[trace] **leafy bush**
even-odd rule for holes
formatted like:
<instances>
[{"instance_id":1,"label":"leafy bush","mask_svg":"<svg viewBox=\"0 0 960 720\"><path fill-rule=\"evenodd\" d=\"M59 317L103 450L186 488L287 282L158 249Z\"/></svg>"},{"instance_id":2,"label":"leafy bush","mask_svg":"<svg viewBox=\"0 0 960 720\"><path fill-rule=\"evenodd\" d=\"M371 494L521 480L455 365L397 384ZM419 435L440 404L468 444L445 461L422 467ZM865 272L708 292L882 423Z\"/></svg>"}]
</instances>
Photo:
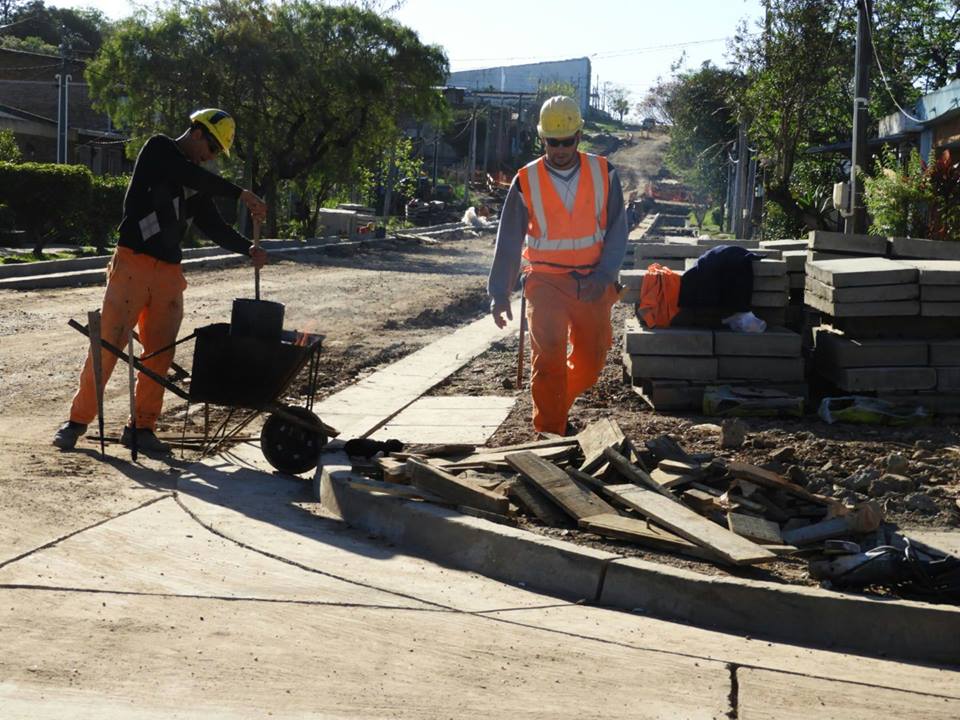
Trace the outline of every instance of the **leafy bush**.
<instances>
[{"instance_id":1,"label":"leafy bush","mask_svg":"<svg viewBox=\"0 0 960 720\"><path fill-rule=\"evenodd\" d=\"M917 151L912 152L905 167L901 167L893 150L886 150L880 154L874 176L864 176L864 200L872 221L870 232L877 235L900 237L926 237L928 233L929 206L933 198L925 167Z\"/></svg>"},{"instance_id":2,"label":"leafy bush","mask_svg":"<svg viewBox=\"0 0 960 720\"><path fill-rule=\"evenodd\" d=\"M61 230L70 226L72 218L89 207L91 197L92 175L85 166L31 163L17 164L0 162L0 204L6 204L12 212L17 226L27 232L28 241L32 244L34 255L41 256L44 245L51 239L58 236Z\"/></svg>"},{"instance_id":3,"label":"leafy bush","mask_svg":"<svg viewBox=\"0 0 960 720\"><path fill-rule=\"evenodd\" d=\"M960 163L953 160L950 150L945 150L935 162L931 163L926 172L926 178L929 185L931 210L930 214L929 237L933 239L960 241Z\"/></svg>"},{"instance_id":4,"label":"leafy bush","mask_svg":"<svg viewBox=\"0 0 960 720\"><path fill-rule=\"evenodd\" d=\"M86 240L102 254L114 238L122 216L124 195L129 182L129 176L94 176L92 180L91 199L86 213L81 214L86 216Z\"/></svg>"},{"instance_id":5,"label":"leafy bush","mask_svg":"<svg viewBox=\"0 0 960 720\"><path fill-rule=\"evenodd\" d=\"M16 163L20 161L22 156L13 131L9 129L0 129L0 161Z\"/></svg>"}]
</instances>

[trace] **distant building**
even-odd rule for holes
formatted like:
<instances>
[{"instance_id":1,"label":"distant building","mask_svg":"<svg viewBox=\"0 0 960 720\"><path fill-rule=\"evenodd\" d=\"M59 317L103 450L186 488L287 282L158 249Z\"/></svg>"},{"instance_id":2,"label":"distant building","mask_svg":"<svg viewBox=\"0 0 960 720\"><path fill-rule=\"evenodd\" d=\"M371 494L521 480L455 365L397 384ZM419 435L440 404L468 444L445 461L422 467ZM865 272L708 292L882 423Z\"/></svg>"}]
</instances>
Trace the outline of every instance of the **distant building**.
<instances>
[{"instance_id":1,"label":"distant building","mask_svg":"<svg viewBox=\"0 0 960 720\"><path fill-rule=\"evenodd\" d=\"M587 114L590 96L591 63L587 57L566 60L461 71L451 73L447 81L448 85L466 88L470 91L480 91L489 90L508 93L525 93L536 94L543 86L555 83L569 83L574 89L576 98L580 104L582 113Z\"/></svg>"},{"instance_id":2,"label":"distant building","mask_svg":"<svg viewBox=\"0 0 960 720\"><path fill-rule=\"evenodd\" d=\"M910 112L913 119L898 111L881 119L879 123L879 140L887 144L896 145L902 149L916 147L925 161L933 151L936 154L945 149L957 150L960 146L960 79L956 79L945 86L920 98Z\"/></svg>"},{"instance_id":3,"label":"distant building","mask_svg":"<svg viewBox=\"0 0 960 720\"><path fill-rule=\"evenodd\" d=\"M0 129L12 129L25 161L51 163L57 160L58 81L55 76L63 71L60 57L0 47ZM87 165L94 174L116 174L129 171L132 165L124 156L124 135L115 131L106 115L93 109L84 75L86 64L85 60L73 59L66 62L66 71L69 76L68 108L67 158L70 163Z\"/></svg>"}]
</instances>

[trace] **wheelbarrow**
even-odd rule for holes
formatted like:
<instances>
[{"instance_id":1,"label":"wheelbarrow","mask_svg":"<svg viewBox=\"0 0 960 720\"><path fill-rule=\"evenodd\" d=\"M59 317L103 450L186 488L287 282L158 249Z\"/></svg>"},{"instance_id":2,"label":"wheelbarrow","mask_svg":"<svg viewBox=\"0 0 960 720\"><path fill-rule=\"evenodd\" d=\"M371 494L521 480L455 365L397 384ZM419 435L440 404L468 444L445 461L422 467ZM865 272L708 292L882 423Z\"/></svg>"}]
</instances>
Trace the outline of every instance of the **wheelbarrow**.
<instances>
[{"instance_id":1,"label":"wheelbarrow","mask_svg":"<svg viewBox=\"0 0 960 720\"><path fill-rule=\"evenodd\" d=\"M169 391L190 403L204 403L204 442L201 455L213 454L230 441L262 413L269 414L260 432L261 450L266 460L278 471L294 474L306 472L316 467L321 449L339 432L321 421L313 412L319 374L318 356L322 345L323 335L282 330L277 339L253 335L231 333L230 323L216 323L195 329L191 334L148 356L133 359L134 367ZM174 380L162 377L143 366L141 361L195 338L192 373L174 365ZM282 401L290 386L306 367L305 407L290 405ZM227 414L216 429L210 433L210 405L225 407ZM102 340L102 347L129 363L128 355L110 343ZM86 335L88 329L71 319L69 325ZM185 389L175 381L189 378L189 388Z\"/></svg>"}]
</instances>

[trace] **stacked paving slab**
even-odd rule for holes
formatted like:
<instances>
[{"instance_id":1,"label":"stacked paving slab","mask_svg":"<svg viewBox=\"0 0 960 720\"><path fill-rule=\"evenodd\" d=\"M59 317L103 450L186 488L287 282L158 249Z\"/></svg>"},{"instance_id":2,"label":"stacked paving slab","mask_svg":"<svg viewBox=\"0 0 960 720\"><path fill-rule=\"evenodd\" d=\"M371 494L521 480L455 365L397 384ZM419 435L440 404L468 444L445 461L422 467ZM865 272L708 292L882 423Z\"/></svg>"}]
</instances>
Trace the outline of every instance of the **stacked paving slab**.
<instances>
[{"instance_id":1,"label":"stacked paving slab","mask_svg":"<svg viewBox=\"0 0 960 720\"><path fill-rule=\"evenodd\" d=\"M844 392L854 394L874 394L884 399L922 405L932 412L951 414L960 412L960 318L960 260L933 260L877 257L813 260L807 266L806 303L821 313L821 326L815 329L814 363L817 373Z\"/></svg>"},{"instance_id":2,"label":"stacked paving slab","mask_svg":"<svg viewBox=\"0 0 960 720\"><path fill-rule=\"evenodd\" d=\"M786 265L786 274L789 293L786 309L785 326L800 332L804 326L804 310L805 268L809 252L808 247L809 241L804 239L761 240L759 249L779 252L779 259L783 260Z\"/></svg>"},{"instance_id":3,"label":"stacked paving slab","mask_svg":"<svg viewBox=\"0 0 960 720\"><path fill-rule=\"evenodd\" d=\"M799 334L785 328L768 328L765 333L755 334L691 327L647 328L635 317L626 321L625 331L624 368L632 386L651 407L657 410L698 410L702 409L704 392L708 386L720 385L781 390L794 395L805 396L804 367Z\"/></svg>"},{"instance_id":4,"label":"stacked paving slab","mask_svg":"<svg viewBox=\"0 0 960 720\"><path fill-rule=\"evenodd\" d=\"M768 321L768 330L761 334L736 333L724 328L719 320L730 312L719 310L681 310L669 328L646 328L637 318L629 318L625 328L624 368L631 384L650 406L657 410L701 410L705 388L720 385L778 390L806 397L805 371L800 334L781 325L788 295L786 264L781 260L754 261L754 313ZM645 269L621 271L620 281L625 287L620 301L635 304L639 301Z\"/></svg>"}]
</instances>

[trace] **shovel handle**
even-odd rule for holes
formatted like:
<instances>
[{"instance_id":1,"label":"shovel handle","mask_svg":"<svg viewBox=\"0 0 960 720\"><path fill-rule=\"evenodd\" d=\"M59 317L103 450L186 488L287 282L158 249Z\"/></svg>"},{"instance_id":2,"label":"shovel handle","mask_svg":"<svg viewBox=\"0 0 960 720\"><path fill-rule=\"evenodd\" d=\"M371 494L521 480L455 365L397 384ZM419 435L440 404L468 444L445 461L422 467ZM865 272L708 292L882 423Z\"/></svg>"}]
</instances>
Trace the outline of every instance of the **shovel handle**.
<instances>
[{"instance_id":1,"label":"shovel handle","mask_svg":"<svg viewBox=\"0 0 960 720\"><path fill-rule=\"evenodd\" d=\"M258 219L253 219L253 237L252 241L255 248L259 248L260 244L260 236L261 224ZM255 266L255 299L260 300L260 268Z\"/></svg>"}]
</instances>

